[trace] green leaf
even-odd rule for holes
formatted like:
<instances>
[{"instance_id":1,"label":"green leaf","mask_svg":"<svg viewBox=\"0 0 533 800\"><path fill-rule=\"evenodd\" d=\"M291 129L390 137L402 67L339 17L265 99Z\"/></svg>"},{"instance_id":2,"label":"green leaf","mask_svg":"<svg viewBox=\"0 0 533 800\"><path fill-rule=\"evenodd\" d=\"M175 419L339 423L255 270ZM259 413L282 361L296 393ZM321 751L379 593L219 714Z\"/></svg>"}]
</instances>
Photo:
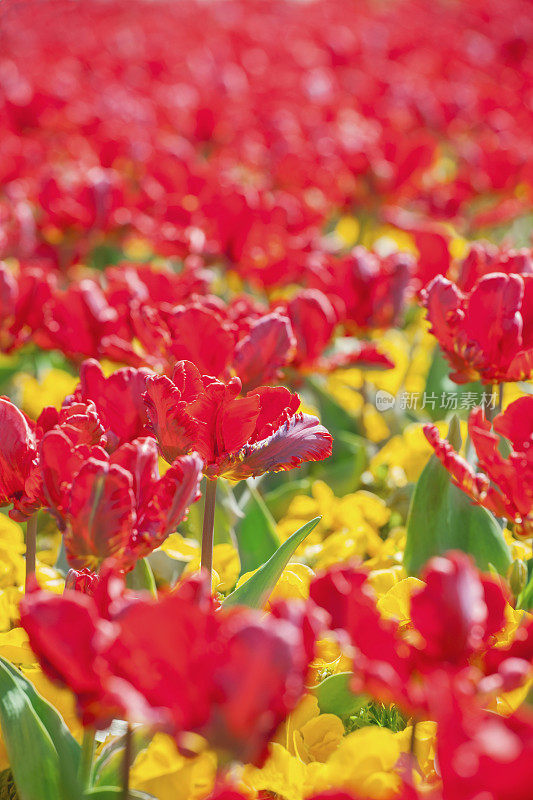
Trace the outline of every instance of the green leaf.
<instances>
[{"instance_id":1,"label":"green leaf","mask_svg":"<svg viewBox=\"0 0 533 800\"><path fill-rule=\"evenodd\" d=\"M242 605L254 608L262 608L270 595L284 568L295 551L319 522L322 517L316 517L302 527L284 542L270 558L244 583L227 596L223 602L224 606Z\"/></svg>"},{"instance_id":2,"label":"green leaf","mask_svg":"<svg viewBox=\"0 0 533 800\"><path fill-rule=\"evenodd\" d=\"M77 776L80 758L80 748L57 711L40 696L32 684L4 658L0 657L0 724L16 786L21 800L79 800L80 790Z\"/></svg>"},{"instance_id":3,"label":"green leaf","mask_svg":"<svg viewBox=\"0 0 533 800\"><path fill-rule=\"evenodd\" d=\"M311 480L308 478L297 480L293 479L283 483L264 494L264 500L265 504L275 520L279 520L286 514L293 499L299 495L308 495L311 487ZM273 473L276 475L280 475L284 473Z\"/></svg>"},{"instance_id":4,"label":"green leaf","mask_svg":"<svg viewBox=\"0 0 533 800\"><path fill-rule=\"evenodd\" d=\"M526 563L528 572L527 579L527 583L518 597L516 607L523 610L528 611L533 608L533 559L529 559Z\"/></svg>"},{"instance_id":5,"label":"green leaf","mask_svg":"<svg viewBox=\"0 0 533 800\"><path fill-rule=\"evenodd\" d=\"M101 786L116 785L120 783L123 764L125 738L124 734L115 738L103 746L95 760L94 767L94 782L95 786ZM131 742L131 761L132 764L140 751L147 748L153 736L146 728L141 727L132 731Z\"/></svg>"},{"instance_id":6,"label":"green leaf","mask_svg":"<svg viewBox=\"0 0 533 800\"><path fill-rule=\"evenodd\" d=\"M342 718L348 717L356 712L369 701L367 696L354 694L349 687L350 681L353 676L352 672L344 672L329 676L311 690L313 695L317 698L319 707L321 713L329 713L334 714Z\"/></svg>"},{"instance_id":7,"label":"green leaf","mask_svg":"<svg viewBox=\"0 0 533 800\"><path fill-rule=\"evenodd\" d=\"M249 484L241 502L243 516L238 522L235 528L242 574L256 569L271 557L279 547L280 543L276 530L275 522L254 485Z\"/></svg>"},{"instance_id":8,"label":"green leaf","mask_svg":"<svg viewBox=\"0 0 533 800\"><path fill-rule=\"evenodd\" d=\"M502 575L506 574L512 559L500 526L492 514L481 506L474 505L468 496L451 482L449 474L433 454L417 482L412 499L407 524L407 538L404 556L404 564L409 575L416 575L431 557L453 550L461 550L471 555L481 570L488 571L491 565ZM460 445L460 435L457 446L458 420L453 418L448 436L457 450Z\"/></svg>"},{"instance_id":9,"label":"green leaf","mask_svg":"<svg viewBox=\"0 0 533 800\"><path fill-rule=\"evenodd\" d=\"M157 597L157 588L151 566L146 558L137 559L134 569L127 574L126 581L128 588L137 591L148 591L153 597Z\"/></svg>"},{"instance_id":10,"label":"green leaf","mask_svg":"<svg viewBox=\"0 0 533 800\"><path fill-rule=\"evenodd\" d=\"M333 443L333 453L331 458L324 461L313 463L310 467L313 478L325 481L338 497L353 492L359 487L360 479L368 464L367 442L362 437L347 431L336 433Z\"/></svg>"}]
</instances>

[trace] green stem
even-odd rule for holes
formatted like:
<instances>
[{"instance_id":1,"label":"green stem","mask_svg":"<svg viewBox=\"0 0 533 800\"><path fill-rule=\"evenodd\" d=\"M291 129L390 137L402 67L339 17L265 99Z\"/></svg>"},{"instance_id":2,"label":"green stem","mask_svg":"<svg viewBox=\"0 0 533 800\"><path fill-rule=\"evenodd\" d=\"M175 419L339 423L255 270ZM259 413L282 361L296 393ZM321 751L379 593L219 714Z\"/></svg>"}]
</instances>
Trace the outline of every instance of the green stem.
<instances>
[{"instance_id":1,"label":"green stem","mask_svg":"<svg viewBox=\"0 0 533 800\"><path fill-rule=\"evenodd\" d=\"M81 756L79 772L80 779L80 783L84 791L92 787L93 775L93 766L96 742L95 741L95 730L87 727L84 731L81 752Z\"/></svg>"},{"instance_id":2,"label":"green stem","mask_svg":"<svg viewBox=\"0 0 533 800\"><path fill-rule=\"evenodd\" d=\"M129 786L130 770L132 751L132 729L130 724L128 723L125 736L125 742L122 766L122 787L121 800L129 800Z\"/></svg>"},{"instance_id":3,"label":"green stem","mask_svg":"<svg viewBox=\"0 0 533 800\"><path fill-rule=\"evenodd\" d=\"M499 394L498 405L496 411L497 414L501 413L503 409L504 389L505 385L504 383L500 383L499 388Z\"/></svg>"},{"instance_id":4,"label":"green stem","mask_svg":"<svg viewBox=\"0 0 533 800\"><path fill-rule=\"evenodd\" d=\"M26 589L28 584L28 579L35 574L36 568L36 549L37 527L37 511L28 520L26 530Z\"/></svg>"},{"instance_id":5,"label":"green stem","mask_svg":"<svg viewBox=\"0 0 533 800\"><path fill-rule=\"evenodd\" d=\"M211 576L212 571L213 553L214 523L216 499L217 479L212 479L206 478L206 484L204 514L202 536L201 559L201 566L202 570L207 570Z\"/></svg>"},{"instance_id":6,"label":"green stem","mask_svg":"<svg viewBox=\"0 0 533 800\"><path fill-rule=\"evenodd\" d=\"M490 396L497 394L497 400L493 408L490 404L486 411L486 417L488 421L492 422L497 415L502 411L504 387L503 383L498 384L489 385L490 392Z\"/></svg>"}]
</instances>

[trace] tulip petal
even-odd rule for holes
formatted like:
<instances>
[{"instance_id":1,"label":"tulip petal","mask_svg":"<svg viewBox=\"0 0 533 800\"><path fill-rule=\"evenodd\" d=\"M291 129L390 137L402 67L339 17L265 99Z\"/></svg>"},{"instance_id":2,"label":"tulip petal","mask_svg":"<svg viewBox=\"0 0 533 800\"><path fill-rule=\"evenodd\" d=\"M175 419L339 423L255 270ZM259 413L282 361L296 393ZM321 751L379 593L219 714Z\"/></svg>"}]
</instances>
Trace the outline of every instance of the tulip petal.
<instances>
[{"instance_id":1,"label":"tulip petal","mask_svg":"<svg viewBox=\"0 0 533 800\"><path fill-rule=\"evenodd\" d=\"M181 399L181 394L174 384L166 376L152 376L147 379L146 386L146 391L143 396L151 426L157 439L163 458L171 463L192 449L199 426L197 421L190 417L186 412L186 404Z\"/></svg>"},{"instance_id":2,"label":"tulip petal","mask_svg":"<svg viewBox=\"0 0 533 800\"><path fill-rule=\"evenodd\" d=\"M72 484L68 509L68 523L65 535L65 545L69 562L73 566L78 568L86 566L93 567L107 557L121 552L128 545L135 520L135 500L132 488L132 476L119 466L91 459L83 465Z\"/></svg>"},{"instance_id":3,"label":"tulip petal","mask_svg":"<svg viewBox=\"0 0 533 800\"><path fill-rule=\"evenodd\" d=\"M252 325L247 336L242 339L236 347L233 359L233 365L237 374L241 379L244 391L251 389L260 383L264 383L275 377L279 369L289 362L295 347L295 339L288 318L278 313L272 313L262 317Z\"/></svg>"},{"instance_id":4,"label":"tulip petal","mask_svg":"<svg viewBox=\"0 0 533 800\"><path fill-rule=\"evenodd\" d=\"M332 437L315 416L304 414L297 414L284 424L271 436L254 444L245 446L240 453L227 459L220 473L237 480L260 475L267 471L279 471L288 470L298 466L304 462L322 460L330 456L332 451Z\"/></svg>"}]
</instances>

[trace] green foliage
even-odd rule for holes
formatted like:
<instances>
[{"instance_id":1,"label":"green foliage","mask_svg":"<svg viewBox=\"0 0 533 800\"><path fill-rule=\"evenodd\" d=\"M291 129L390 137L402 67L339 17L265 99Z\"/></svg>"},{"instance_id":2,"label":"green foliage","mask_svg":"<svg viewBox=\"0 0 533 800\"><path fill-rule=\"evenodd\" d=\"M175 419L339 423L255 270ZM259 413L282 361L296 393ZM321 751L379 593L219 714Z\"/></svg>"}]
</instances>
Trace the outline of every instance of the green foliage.
<instances>
[{"instance_id":1,"label":"green foliage","mask_svg":"<svg viewBox=\"0 0 533 800\"><path fill-rule=\"evenodd\" d=\"M407 726L407 720L398 708L393 705L387 705L377 701L371 701L363 706L345 722L345 727L348 733L364 727L372 726L376 726L389 729L394 732L398 732L404 730Z\"/></svg>"},{"instance_id":2,"label":"green foliage","mask_svg":"<svg viewBox=\"0 0 533 800\"><path fill-rule=\"evenodd\" d=\"M31 683L7 661L0 657L0 722L11 768L20 800L79 800L80 794L77 777L80 758L80 748L56 710L40 696Z\"/></svg>"},{"instance_id":3,"label":"green foliage","mask_svg":"<svg viewBox=\"0 0 533 800\"><path fill-rule=\"evenodd\" d=\"M248 580L226 597L223 603L225 606L242 605L261 609L266 602L289 560L297 548L305 539L314 528L322 517L317 517L303 526L283 543L276 551Z\"/></svg>"},{"instance_id":4,"label":"green foliage","mask_svg":"<svg viewBox=\"0 0 533 800\"><path fill-rule=\"evenodd\" d=\"M433 454L417 482L412 498L407 525L407 537L404 558L404 564L409 575L416 575L431 557L453 550L461 550L471 555L481 570L488 571L492 566L500 575L505 575L511 563L511 555L498 522L488 510L474 504L464 492L452 484L449 474ZM458 438L459 422L455 417L450 425L449 439Z\"/></svg>"},{"instance_id":5,"label":"green foliage","mask_svg":"<svg viewBox=\"0 0 533 800\"><path fill-rule=\"evenodd\" d=\"M240 505L243 515L238 521L235 527L235 532L241 566L241 574L254 570L263 564L276 552L280 544L276 529L274 520L265 503L255 487L250 482L241 500Z\"/></svg>"},{"instance_id":6,"label":"green foliage","mask_svg":"<svg viewBox=\"0 0 533 800\"><path fill-rule=\"evenodd\" d=\"M364 704L368 702L368 698L364 696L355 695L349 687L350 681L353 676L351 672L344 672L331 675L326 678L313 688L312 692L317 699L319 707L321 713L329 713L334 714L342 718L346 718L359 711Z\"/></svg>"}]
</instances>

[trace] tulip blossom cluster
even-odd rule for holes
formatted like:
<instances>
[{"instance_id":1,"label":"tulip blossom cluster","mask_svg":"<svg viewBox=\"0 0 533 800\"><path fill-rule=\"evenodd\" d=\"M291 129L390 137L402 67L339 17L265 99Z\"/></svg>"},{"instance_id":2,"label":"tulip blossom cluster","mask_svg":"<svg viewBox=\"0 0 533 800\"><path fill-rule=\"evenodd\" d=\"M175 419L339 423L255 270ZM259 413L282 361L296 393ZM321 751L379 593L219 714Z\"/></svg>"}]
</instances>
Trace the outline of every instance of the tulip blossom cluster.
<instances>
[{"instance_id":1,"label":"tulip blossom cluster","mask_svg":"<svg viewBox=\"0 0 533 800\"><path fill-rule=\"evenodd\" d=\"M47 672L74 690L83 722L105 728L115 716L146 722L173 734L186 748L186 732L202 733L213 746L230 750L232 756L245 761L263 758L266 746L278 725L299 700L303 692L306 672L314 651L314 637L319 628L320 614L312 609L276 607L266 620L256 612L236 609L228 612L218 609L204 581L190 580L159 602L129 597L111 564L105 565L91 594L69 590L60 598L35 589L26 596L21 609L22 623Z\"/></svg>"},{"instance_id":2,"label":"tulip blossom cluster","mask_svg":"<svg viewBox=\"0 0 533 800\"><path fill-rule=\"evenodd\" d=\"M1 0L0 16L0 800L73 800L522 800L531 800L533 648L533 239L533 102L533 11L523 0L389 0L312 0L48 0Z\"/></svg>"}]
</instances>

